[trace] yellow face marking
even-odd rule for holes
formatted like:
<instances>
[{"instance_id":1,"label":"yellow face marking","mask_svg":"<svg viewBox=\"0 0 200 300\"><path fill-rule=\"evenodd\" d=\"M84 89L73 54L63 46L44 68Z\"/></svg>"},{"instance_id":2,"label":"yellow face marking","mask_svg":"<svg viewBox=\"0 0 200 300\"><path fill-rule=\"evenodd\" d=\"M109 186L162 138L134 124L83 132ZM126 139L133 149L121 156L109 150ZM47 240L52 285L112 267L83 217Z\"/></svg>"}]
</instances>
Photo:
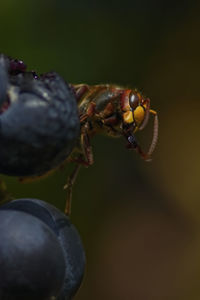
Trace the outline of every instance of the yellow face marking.
<instances>
[{"instance_id":1,"label":"yellow face marking","mask_svg":"<svg viewBox=\"0 0 200 300\"><path fill-rule=\"evenodd\" d=\"M123 113L123 118L124 122L129 124L133 122L133 115L132 111L125 111L127 112Z\"/></svg>"},{"instance_id":2,"label":"yellow face marking","mask_svg":"<svg viewBox=\"0 0 200 300\"><path fill-rule=\"evenodd\" d=\"M133 114L134 112L134 120L135 120L137 125L141 124L144 119L145 113L144 108L141 106L136 106L138 107L134 110Z\"/></svg>"},{"instance_id":3,"label":"yellow face marking","mask_svg":"<svg viewBox=\"0 0 200 300\"><path fill-rule=\"evenodd\" d=\"M131 108L129 102L128 102L124 104L123 110L126 111L130 111Z\"/></svg>"}]
</instances>

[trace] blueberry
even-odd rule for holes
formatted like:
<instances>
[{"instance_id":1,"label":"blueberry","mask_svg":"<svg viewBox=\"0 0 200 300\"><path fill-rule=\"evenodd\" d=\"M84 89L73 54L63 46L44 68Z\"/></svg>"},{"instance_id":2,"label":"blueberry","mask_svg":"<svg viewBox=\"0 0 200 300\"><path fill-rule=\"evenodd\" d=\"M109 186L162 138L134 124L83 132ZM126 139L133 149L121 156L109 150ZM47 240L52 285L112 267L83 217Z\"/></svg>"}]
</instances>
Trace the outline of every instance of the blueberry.
<instances>
[{"instance_id":1,"label":"blueberry","mask_svg":"<svg viewBox=\"0 0 200 300\"><path fill-rule=\"evenodd\" d=\"M9 202L0 208L8 210L8 209L15 210L27 213L42 220L57 236L64 253L65 261L65 278L63 287L57 300L67 300L71 299L75 294L80 286L83 277L85 266L85 255L81 240L79 235L75 227L71 223L68 217L61 212L53 206L43 201L36 199L19 199Z\"/></svg>"},{"instance_id":2,"label":"blueberry","mask_svg":"<svg viewBox=\"0 0 200 300\"><path fill-rule=\"evenodd\" d=\"M54 233L46 224L30 214L24 212L7 209L9 210L0 210L0 296L0 300L36 300L45 300L56 299L63 285L65 270L65 263L63 251L58 241L57 237Z\"/></svg>"},{"instance_id":3,"label":"blueberry","mask_svg":"<svg viewBox=\"0 0 200 300\"><path fill-rule=\"evenodd\" d=\"M15 176L39 176L58 166L68 157L75 145L79 136L80 125L76 100L73 92L69 86L57 73L53 72L37 77L34 72L25 72L25 66L22 62L9 59L4 56L0 56L0 141L1 145L0 150L0 173Z\"/></svg>"}]
</instances>

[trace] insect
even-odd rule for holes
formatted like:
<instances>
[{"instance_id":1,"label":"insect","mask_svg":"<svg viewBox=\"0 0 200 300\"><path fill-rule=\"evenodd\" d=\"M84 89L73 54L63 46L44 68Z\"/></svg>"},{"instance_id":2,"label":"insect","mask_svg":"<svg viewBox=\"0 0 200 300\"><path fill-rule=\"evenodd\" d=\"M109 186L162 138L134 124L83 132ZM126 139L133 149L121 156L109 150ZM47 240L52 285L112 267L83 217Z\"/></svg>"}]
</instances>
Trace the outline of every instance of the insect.
<instances>
[{"instance_id":1,"label":"insect","mask_svg":"<svg viewBox=\"0 0 200 300\"><path fill-rule=\"evenodd\" d=\"M106 84L90 86L86 84L79 84L77 85L71 85L76 97L78 106L81 129L79 143L70 156L69 160L77 163L77 164L65 187L67 189L68 193L65 211L68 215L70 212L72 194L72 187L74 183L81 166L82 165L87 167L93 164L93 154L90 142L91 137L97 133L104 133L109 136L114 137L124 137L127 143L127 148L136 150L143 159L147 161L151 160L151 156L155 148L158 137L158 117L156 112L150 108L150 99L143 96L140 92L135 89L124 89L119 86ZM148 122L151 113L154 117L154 124L152 141L148 151L146 153L142 150L135 137L135 133L144 129Z\"/></svg>"},{"instance_id":2,"label":"insect","mask_svg":"<svg viewBox=\"0 0 200 300\"><path fill-rule=\"evenodd\" d=\"M0 153L0 173L8 175L21 177L23 181L27 181L37 179L42 176L71 161L76 163L75 169L68 179L64 187L67 191L65 213L69 215L71 210L72 188L81 166L88 167L94 163L93 153L90 141L95 134L102 133L112 137L124 137L128 148L136 150L145 161L150 160L158 139L158 117L156 112L150 108L150 99L145 97L137 89L125 89L117 85L102 84L91 86L84 84L68 84L55 72L48 73L38 76L34 71L28 72L22 60L15 60L0 54L0 138L1 142ZM151 113L154 117L154 125L152 141L148 151L144 152L135 138L135 133L144 129L148 122Z\"/></svg>"}]
</instances>

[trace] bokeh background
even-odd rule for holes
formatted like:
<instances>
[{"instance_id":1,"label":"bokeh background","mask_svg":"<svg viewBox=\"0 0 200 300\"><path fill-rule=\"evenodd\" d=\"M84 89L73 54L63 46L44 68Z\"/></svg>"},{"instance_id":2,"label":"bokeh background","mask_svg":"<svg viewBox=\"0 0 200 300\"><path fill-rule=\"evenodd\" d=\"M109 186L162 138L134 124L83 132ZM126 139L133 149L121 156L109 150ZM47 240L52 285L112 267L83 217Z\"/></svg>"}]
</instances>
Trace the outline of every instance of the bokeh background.
<instances>
[{"instance_id":1,"label":"bokeh background","mask_svg":"<svg viewBox=\"0 0 200 300\"><path fill-rule=\"evenodd\" d=\"M127 151L123 140L97 136L92 141L95 160L95 164L87 169L82 168L74 189L72 211L72 221L80 232L85 248L87 259L87 268L83 283L75 298L77 300L93 299L98 300L155 300L159 299L182 300L200 300L200 184L199 180L200 158L199 120L200 106L200 86L199 82L200 64L200 1L188 0L177 1L167 0L103 0L99 1L83 0L18 0L2 0L0 4L0 51L13 57L23 59L29 67L39 73L54 70L61 74L68 82L93 84L104 83L114 83L128 87L137 87L151 98L152 107L157 110L160 122L159 141L151 163L143 162L135 152ZM40 181L22 185L17 179L3 176L10 190L16 198L31 197L43 199L64 210L65 194L62 188L73 168L73 164ZM137 136L146 149L151 139L153 122L151 121L145 130Z\"/></svg>"}]
</instances>

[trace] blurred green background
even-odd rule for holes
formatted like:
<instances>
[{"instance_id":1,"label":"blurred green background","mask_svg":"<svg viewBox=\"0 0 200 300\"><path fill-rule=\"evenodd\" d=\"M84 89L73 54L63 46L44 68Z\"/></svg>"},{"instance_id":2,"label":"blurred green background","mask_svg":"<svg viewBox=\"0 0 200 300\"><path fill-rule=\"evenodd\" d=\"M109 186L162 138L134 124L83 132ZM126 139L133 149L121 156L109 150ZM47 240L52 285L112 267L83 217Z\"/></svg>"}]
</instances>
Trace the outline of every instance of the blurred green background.
<instances>
[{"instance_id":1,"label":"blurred green background","mask_svg":"<svg viewBox=\"0 0 200 300\"><path fill-rule=\"evenodd\" d=\"M143 162L136 153L125 149L123 140L97 136L92 140L95 162L93 166L87 169L82 168L74 189L72 209L72 220L80 232L85 247L87 258L87 269L83 283L75 298L77 300L89 299L142 300L173 299L171 300L200 300L200 186L199 182L200 150L199 128L200 94L199 74L200 70L200 5L198 1L146 0L103 0L99 1L37 0L2 0L0 6L0 51L15 58L23 59L29 68L39 73L55 70L69 82L94 84L103 83L111 83L138 88L151 98L152 107L158 112L160 124L158 144L151 163ZM64 210L65 194L62 188L74 166L69 164L65 169L37 182L21 185L16 178L3 177L16 198L31 197L45 200ZM137 136L143 146L147 148L152 136L152 121Z\"/></svg>"}]
</instances>

